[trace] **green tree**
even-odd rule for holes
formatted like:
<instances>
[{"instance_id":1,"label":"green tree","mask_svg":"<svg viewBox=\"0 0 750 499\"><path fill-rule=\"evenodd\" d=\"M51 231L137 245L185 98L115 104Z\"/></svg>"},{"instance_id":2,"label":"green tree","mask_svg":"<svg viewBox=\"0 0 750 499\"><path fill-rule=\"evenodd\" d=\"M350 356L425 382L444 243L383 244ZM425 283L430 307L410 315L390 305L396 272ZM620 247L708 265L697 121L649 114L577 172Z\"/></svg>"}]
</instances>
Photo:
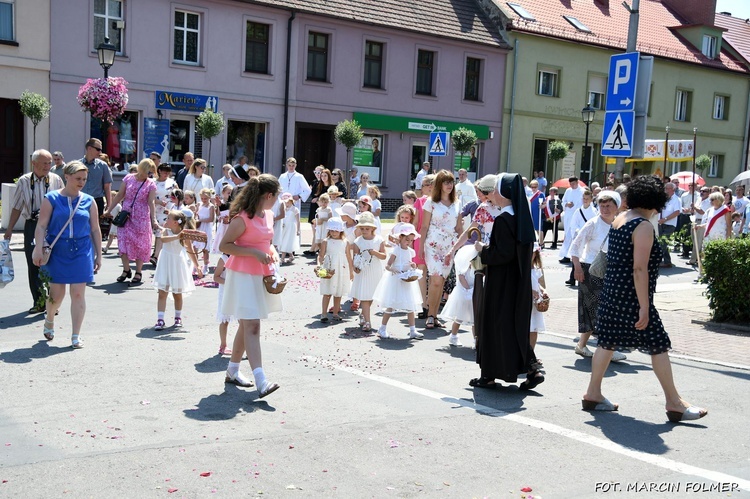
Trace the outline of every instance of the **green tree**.
<instances>
[{"instance_id":1,"label":"green tree","mask_svg":"<svg viewBox=\"0 0 750 499\"><path fill-rule=\"evenodd\" d=\"M33 124L33 149L36 150L36 130L37 126L41 121L49 116L51 106L48 100L40 94L27 91L26 89L21 95L19 102L22 114L30 119Z\"/></svg>"},{"instance_id":2,"label":"green tree","mask_svg":"<svg viewBox=\"0 0 750 499\"><path fill-rule=\"evenodd\" d=\"M460 164L463 165L463 155L468 152L475 144L477 140L477 136L475 132L463 127L461 127L451 133L451 141L454 149L460 153Z\"/></svg>"},{"instance_id":3,"label":"green tree","mask_svg":"<svg viewBox=\"0 0 750 499\"><path fill-rule=\"evenodd\" d=\"M566 157L569 150L569 146L567 142L561 141L554 141L549 144L548 149L548 153L550 160L554 162L555 177L557 173L557 167L558 161ZM553 181L556 179L552 178L549 180Z\"/></svg>"},{"instance_id":4,"label":"green tree","mask_svg":"<svg viewBox=\"0 0 750 499\"><path fill-rule=\"evenodd\" d=\"M347 152L347 158L345 168L345 179L342 179L347 189L348 197L352 198L352 193L348 192L350 190L349 186L351 159L350 161L351 149L361 141L365 134L356 120L345 120L338 123L334 132L334 137L337 142L345 147Z\"/></svg>"},{"instance_id":5,"label":"green tree","mask_svg":"<svg viewBox=\"0 0 750 499\"><path fill-rule=\"evenodd\" d=\"M209 147L208 162L212 174L213 170L213 166L211 163L211 151L212 139L223 131L225 126L224 117L222 112L215 112L208 108L201 112L196 119L196 130L201 134L203 138L209 141Z\"/></svg>"},{"instance_id":6,"label":"green tree","mask_svg":"<svg viewBox=\"0 0 750 499\"><path fill-rule=\"evenodd\" d=\"M711 159L708 155L704 154L696 157L695 164L696 168L703 177L705 170L709 168L711 164Z\"/></svg>"}]
</instances>

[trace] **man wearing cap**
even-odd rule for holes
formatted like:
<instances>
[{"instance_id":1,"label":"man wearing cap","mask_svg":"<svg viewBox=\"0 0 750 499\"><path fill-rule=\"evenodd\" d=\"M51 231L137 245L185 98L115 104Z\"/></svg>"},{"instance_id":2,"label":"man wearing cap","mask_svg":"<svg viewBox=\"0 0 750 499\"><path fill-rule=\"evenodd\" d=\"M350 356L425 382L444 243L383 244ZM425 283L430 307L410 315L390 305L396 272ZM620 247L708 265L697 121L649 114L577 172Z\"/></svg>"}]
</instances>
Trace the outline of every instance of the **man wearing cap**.
<instances>
[{"instance_id":1,"label":"man wearing cap","mask_svg":"<svg viewBox=\"0 0 750 499\"><path fill-rule=\"evenodd\" d=\"M48 151L41 149L32 153L32 171L21 176L16 183L17 187L12 205L9 199L7 209L11 209L9 224L4 234L4 240L10 240L14 227L21 216L25 219L24 230L24 251L27 263L29 286L34 302L28 313L33 314L45 312L45 304L40 302L40 291L42 283L39 277L39 267L33 264L32 255L34 248L34 238L39 213L45 193L64 188L62 179L57 175L50 172L52 156ZM4 302L9 303L11 298L5 297Z\"/></svg>"},{"instance_id":2,"label":"man wearing cap","mask_svg":"<svg viewBox=\"0 0 750 499\"><path fill-rule=\"evenodd\" d=\"M80 160L88 169L88 176L87 181L82 191L87 194L91 195L94 199L100 216L104 213L105 204L109 206L111 199L111 189L112 179L111 172L107 164L98 158L102 150L102 144L100 140L95 138L90 138L85 145L85 156Z\"/></svg>"},{"instance_id":3,"label":"man wearing cap","mask_svg":"<svg viewBox=\"0 0 750 499\"><path fill-rule=\"evenodd\" d=\"M290 193L293 197L295 206L299 209L301 208L301 203L307 200L312 191L304 176L296 171L297 162L295 158L289 157L286 162L287 171L278 178L281 187L282 193Z\"/></svg>"}]
</instances>

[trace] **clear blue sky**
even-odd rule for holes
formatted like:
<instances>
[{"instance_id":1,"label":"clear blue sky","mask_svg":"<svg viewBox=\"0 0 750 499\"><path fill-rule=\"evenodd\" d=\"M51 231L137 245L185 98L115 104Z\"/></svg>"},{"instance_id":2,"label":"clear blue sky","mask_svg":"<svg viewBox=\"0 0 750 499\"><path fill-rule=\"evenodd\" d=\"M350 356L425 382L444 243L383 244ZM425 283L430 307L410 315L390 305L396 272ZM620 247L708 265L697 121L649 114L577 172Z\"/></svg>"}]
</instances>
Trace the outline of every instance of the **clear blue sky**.
<instances>
[{"instance_id":1,"label":"clear blue sky","mask_svg":"<svg viewBox=\"0 0 750 499\"><path fill-rule=\"evenodd\" d=\"M750 18L750 0L717 0L716 12L730 12L733 17L744 19Z\"/></svg>"}]
</instances>

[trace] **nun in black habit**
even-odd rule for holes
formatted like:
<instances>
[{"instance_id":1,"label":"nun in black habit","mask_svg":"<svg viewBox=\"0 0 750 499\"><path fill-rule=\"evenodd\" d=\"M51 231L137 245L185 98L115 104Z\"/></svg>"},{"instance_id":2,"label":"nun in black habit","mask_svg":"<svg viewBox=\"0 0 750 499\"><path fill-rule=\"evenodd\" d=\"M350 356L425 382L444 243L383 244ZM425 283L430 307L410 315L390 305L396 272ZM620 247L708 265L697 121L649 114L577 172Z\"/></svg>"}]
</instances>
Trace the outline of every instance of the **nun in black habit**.
<instances>
[{"instance_id":1,"label":"nun in black habit","mask_svg":"<svg viewBox=\"0 0 750 499\"><path fill-rule=\"evenodd\" d=\"M496 378L513 384L519 374L527 373L527 379L519 388L530 390L545 380L529 342L529 329L532 306L531 271L532 252L535 235L529 206L520 174L500 173L495 190L488 197L502 212L495 219L489 244L475 243L476 248L486 269L484 291L480 304L481 318L477 317L481 330L477 332L477 361L481 369L481 376L470 381L471 387L494 388Z\"/></svg>"}]
</instances>

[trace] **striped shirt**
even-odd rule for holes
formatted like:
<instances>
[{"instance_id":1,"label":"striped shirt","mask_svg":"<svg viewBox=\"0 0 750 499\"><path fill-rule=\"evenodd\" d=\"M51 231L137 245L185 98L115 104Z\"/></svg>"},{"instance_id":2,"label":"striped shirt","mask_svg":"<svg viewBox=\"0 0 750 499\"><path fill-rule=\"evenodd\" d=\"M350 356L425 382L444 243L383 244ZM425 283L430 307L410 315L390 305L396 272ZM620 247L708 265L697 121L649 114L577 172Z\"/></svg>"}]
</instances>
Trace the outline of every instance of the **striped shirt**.
<instances>
[{"instance_id":1,"label":"striped shirt","mask_svg":"<svg viewBox=\"0 0 750 499\"><path fill-rule=\"evenodd\" d=\"M31 213L40 209L44 197L47 192L61 189L64 187L62 179L57 175L53 173L49 173L46 177L38 177L31 172L21 176L18 181L14 200L12 208L21 211L21 216L25 219L31 218ZM34 177L33 186L32 190L32 176Z\"/></svg>"}]
</instances>

